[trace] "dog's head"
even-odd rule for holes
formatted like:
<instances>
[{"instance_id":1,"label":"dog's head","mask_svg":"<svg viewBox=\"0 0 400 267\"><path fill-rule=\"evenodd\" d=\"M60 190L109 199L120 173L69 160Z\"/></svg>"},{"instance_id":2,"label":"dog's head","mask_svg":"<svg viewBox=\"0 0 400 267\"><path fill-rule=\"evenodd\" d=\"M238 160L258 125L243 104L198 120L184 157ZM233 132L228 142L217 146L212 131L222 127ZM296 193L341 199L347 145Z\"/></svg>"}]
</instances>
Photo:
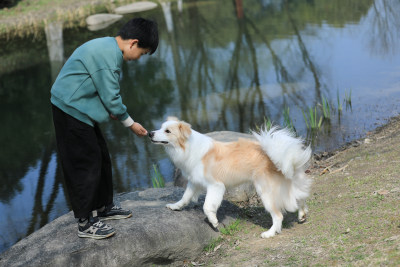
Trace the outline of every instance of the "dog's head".
<instances>
[{"instance_id":1,"label":"dog's head","mask_svg":"<svg viewBox=\"0 0 400 267\"><path fill-rule=\"evenodd\" d=\"M164 122L159 130L152 131L148 134L152 142L156 144L160 144L177 148L179 147L184 149L187 141L192 132L191 125L183 121L178 120L176 117L168 117L166 122Z\"/></svg>"}]
</instances>

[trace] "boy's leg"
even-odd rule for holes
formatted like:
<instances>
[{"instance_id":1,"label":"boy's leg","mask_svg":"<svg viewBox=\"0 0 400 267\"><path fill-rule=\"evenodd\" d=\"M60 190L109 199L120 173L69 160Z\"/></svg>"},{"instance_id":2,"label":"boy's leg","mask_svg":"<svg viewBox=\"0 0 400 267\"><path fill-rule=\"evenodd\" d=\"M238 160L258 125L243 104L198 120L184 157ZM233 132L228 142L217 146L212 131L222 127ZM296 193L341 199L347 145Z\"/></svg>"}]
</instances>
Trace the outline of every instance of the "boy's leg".
<instances>
[{"instance_id":1,"label":"boy's leg","mask_svg":"<svg viewBox=\"0 0 400 267\"><path fill-rule=\"evenodd\" d=\"M102 153L102 158L101 179L98 192L97 199L98 215L102 220L119 219L123 219L128 218L132 216L132 212L130 210L126 210L114 205L113 200L113 190L112 171L112 167L108 149L107 145L97 124L96 123L95 128L97 137Z\"/></svg>"},{"instance_id":2,"label":"boy's leg","mask_svg":"<svg viewBox=\"0 0 400 267\"><path fill-rule=\"evenodd\" d=\"M97 195L101 175L102 153L98 143L96 133L94 128L70 116L53 105L53 118L57 140L58 154L62 167L69 197L74 214L76 218L88 218L92 211L98 208Z\"/></svg>"},{"instance_id":3,"label":"boy's leg","mask_svg":"<svg viewBox=\"0 0 400 267\"><path fill-rule=\"evenodd\" d=\"M96 199L96 210L104 206L113 206L113 191L112 170L112 166L110 157L107 145L99 127L98 124L95 124L94 128L101 153L101 169L100 180L97 192Z\"/></svg>"}]
</instances>

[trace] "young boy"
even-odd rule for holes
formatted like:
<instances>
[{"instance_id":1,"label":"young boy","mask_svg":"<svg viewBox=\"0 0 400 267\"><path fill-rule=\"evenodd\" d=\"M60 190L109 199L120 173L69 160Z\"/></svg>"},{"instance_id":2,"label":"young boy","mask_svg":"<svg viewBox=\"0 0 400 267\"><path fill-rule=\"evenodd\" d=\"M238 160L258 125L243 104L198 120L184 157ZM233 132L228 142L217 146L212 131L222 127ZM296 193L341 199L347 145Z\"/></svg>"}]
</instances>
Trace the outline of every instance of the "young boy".
<instances>
[{"instance_id":1,"label":"young boy","mask_svg":"<svg viewBox=\"0 0 400 267\"><path fill-rule=\"evenodd\" d=\"M110 237L115 233L113 228L100 221L99 216L103 220L128 218L132 216L132 212L113 205L112 169L108 149L98 124L112 118L118 120L138 136L147 136L147 130L129 116L126 106L121 101L119 81L123 60L138 60L142 55L154 53L158 45L158 30L156 22L136 17L125 24L115 37L107 37L91 40L76 49L64 65L51 89L51 98L53 117L59 157L62 167L67 190L74 215L78 219L78 236L99 239Z\"/></svg>"}]
</instances>

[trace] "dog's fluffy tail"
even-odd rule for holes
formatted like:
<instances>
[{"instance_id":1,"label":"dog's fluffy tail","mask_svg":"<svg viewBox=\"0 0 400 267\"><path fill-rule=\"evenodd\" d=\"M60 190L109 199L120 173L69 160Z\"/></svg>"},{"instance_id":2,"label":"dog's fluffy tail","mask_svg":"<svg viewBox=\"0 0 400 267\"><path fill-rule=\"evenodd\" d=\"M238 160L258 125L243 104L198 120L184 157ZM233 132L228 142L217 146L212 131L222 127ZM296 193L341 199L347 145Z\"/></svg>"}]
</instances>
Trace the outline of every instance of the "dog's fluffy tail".
<instances>
[{"instance_id":1,"label":"dog's fluffy tail","mask_svg":"<svg viewBox=\"0 0 400 267\"><path fill-rule=\"evenodd\" d=\"M278 129L277 127L273 127L269 130L262 130L258 133L253 132L253 134L260 144L263 150L268 156L277 168L290 183L283 182L279 190L279 194L273 198L276 205L281 209L293 212L298 209L298 201L304 200L308 197L312 181L305 173L312 152L310 147L305 147L302 139L295 137L294 133L287 129Z\"/></svg>"},{"instance_id":2,"label":"dog's fluffy tail","mask_svg":"<svg viewBox=\"0 0 400 267\"><path fill-rule=\"evenodd\" d=\"M253 134L260 144L263 150L275 165L283 174L288 179L295 180L297 175L304 172L311 157L312 150L309 146L304 149L304 144L302 139L296 138L293 132L286 128L282 129L278 129L277 127L273 127L269 130L263 129L259 133L253 132Z\"/></svg>"}]
</instances>

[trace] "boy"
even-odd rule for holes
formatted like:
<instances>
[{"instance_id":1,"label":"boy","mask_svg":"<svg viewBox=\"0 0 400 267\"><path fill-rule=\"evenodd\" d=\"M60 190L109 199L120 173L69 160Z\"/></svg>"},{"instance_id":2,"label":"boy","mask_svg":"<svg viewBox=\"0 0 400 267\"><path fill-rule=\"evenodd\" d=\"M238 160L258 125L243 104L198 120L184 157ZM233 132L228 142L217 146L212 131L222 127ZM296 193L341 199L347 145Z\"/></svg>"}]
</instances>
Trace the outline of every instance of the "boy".
<instances>
[{"instance_id":1,"label":"boy","mask_svg":"<svg viewBox=\"0 0 400 267\"><path fill-rule=\"evenodd\" d=\"M120 95L119 78L122 67L123 60L138 60L142 55L154 53L158 45L158 30L156 22L140 18L136 18L127 22L118 33L116 37L107 37L91 40L76 49L64 65L51 89L51 98L53 117L59 157L62 167L67 190L74 215L78 220L78 236L99 239L110 237L115 233L113 228L100 221L99 216L104 220L128 218L132 216L131 211L122 209L113 204L112 168L108 150L98 124L112 118L118 120L138 136L146 136L148 131L130 117Z\"/></svg>"}]
</instances>

